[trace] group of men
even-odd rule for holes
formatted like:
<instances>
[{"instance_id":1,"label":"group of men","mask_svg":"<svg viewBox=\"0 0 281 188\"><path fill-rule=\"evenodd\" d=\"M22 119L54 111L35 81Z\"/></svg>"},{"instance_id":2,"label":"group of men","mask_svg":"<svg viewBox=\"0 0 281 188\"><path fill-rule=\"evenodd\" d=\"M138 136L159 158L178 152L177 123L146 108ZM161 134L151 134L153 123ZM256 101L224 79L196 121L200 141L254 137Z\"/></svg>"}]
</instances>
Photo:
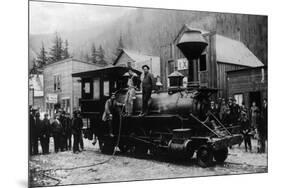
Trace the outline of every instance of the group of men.
<instances>
[{"instance_id":1,"label":"group of men","mask_svg":"<svg viewBox=\"0 0 281 188\"><path fill-rule=\"evenodd\" d=\"M252 150L251 137L258 138L258 153L265 153L265 144L267 137L267 120L268 122L267 115L267 110L268 106L267 103L267 99L263 99L263 103L261 109L261 111L254 100L252 103L252 106L248 109L243 102L240 106L237 104L235 99L230 97L227 102L223 98L219 99L216 104L215 101L211 101L209 111L210 112L227 127L240 126L240 132L244 135L245 150Z\"/></svg>"},{"instance_id":2,"label":"group of men","mask_svg":"<svg viewBox=\"0 0 281 188\"><path fill-rule=\"evenodd\" d=\"M60 151L67 151L72 149L72 134L74 139L73 146L73 152L77 153L82 150L84 150L84 147L82 135L83 122L80 116L80 112L76 110L73 114L73 118L70 118L70 114L65 113L65 111L61 111L55 115L54 119L51 123L48 113L44 114L44 118L42 121L40 118L40 113L37 111L30 108L30 114L29 118L30 128L29 149L30 155L35 155L39 154L39 146L41 145L42 150L42 154L50 154L49 144L50 146L50 138L53 137L54 145L54 150L56 153ZM80 151L79 144L81 149Z\"/></svg>"}]
</instances>

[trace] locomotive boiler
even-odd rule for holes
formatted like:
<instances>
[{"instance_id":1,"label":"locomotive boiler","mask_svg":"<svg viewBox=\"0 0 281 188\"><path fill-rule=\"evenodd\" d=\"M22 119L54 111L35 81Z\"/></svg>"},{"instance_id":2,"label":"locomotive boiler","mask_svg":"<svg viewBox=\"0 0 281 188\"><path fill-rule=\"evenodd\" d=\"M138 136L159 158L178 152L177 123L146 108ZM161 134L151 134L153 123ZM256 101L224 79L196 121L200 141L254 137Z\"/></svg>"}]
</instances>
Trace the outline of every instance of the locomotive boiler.
<instances>
[{"instance_id":1,"label":"locomotive boiler","mask_svg":"<svg viewBox=\"0 0 281 188\"><path fill-rule=\"evenodd\" d=\"M108 128L101 118L104 110L105 101L109 98L111 92L116 92L116 100L120 103L125 103L125 97L128 89L125 83L123 75L128 71L127 67L114 66L91 71L73 74L73 77L80 77L82 84L81 90L82 94L80 101L82 116L87 120L89 129L93 131L98 137L101 152L107 154L112 154L117 145L121 152L129 152L137 154L149 154L154 155L163 154L172 157L184 159L191 159L195 153L199 165L203 167L210 166L215 158L215 162L224 162L228 155L228 147L241 143L243 137L239 134L233 134L212 114L208 110L208 106L211 95L217 92L217 89L213 88L200 87L199 85L189 85L183 88L183 75L176 71L169 75L170 85L168 91L163 91L155 90L152 94L149 104L149 111L148 115L142 116L137 115L141 112L142 104L142 95L141 91L136 91L136 99L133 106L133 114L128 116L123 114L124 108L118 108L118 113L113 119L113 137L109 135ZM189 61L193 63L193 59L200 55L207 45L199 31L188 31L179 42L178 46ZM140 75L140 71L132 70L138 75Z\"/></svg>"}]
</instances>

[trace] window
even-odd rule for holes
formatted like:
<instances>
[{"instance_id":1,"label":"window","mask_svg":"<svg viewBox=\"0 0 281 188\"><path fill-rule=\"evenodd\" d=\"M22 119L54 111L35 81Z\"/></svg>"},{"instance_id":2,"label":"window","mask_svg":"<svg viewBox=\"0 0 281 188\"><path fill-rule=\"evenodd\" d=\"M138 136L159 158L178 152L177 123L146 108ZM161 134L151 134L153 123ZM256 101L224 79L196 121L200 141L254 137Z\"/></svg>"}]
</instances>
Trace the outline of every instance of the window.
<instances>
[{"instance_id":1,"label":"window","mask_svg":"<svg viewBox=\"0 0 281 188\"><path fill-rule=\"evenodd\" d=\"M236 99L236 105L237 103L240 107L242 105L243 99L243 94L235 94L234 97L235 101Z\"/></svg>"},{"instance_id":2,"label":"window","mask_svg":"<svg viewBox=\"0 0 281 188\"><path fill-rule=\"evenodd\" d=\"M89 82L85 82L84 89L84 93L90 94L88 93L90 93L90 83Z\"/></svg>"},{"instance_id":3,"label":"window","mask_svg":"<svg viewBox=\"0 0 281 188\"><path fill-rule=\"evenodd\" d=\"M61 75L55 75L54 78L54 91L61 91Z\"/></svg>"},{"instance_id":4,"label":"window","mask_svg":"<svg viewBox=\"0 0 281 188\"><path fill-rule=\"evenodd\" d=\"M104 81L103 85L104 87L103 92L104 96L110 96L110 90L109 92L110 88L109 85L109 81Z\"/></svg>"},{"instance_id":5,"label":"window","mask_svg":"<svg viewBox=\"0 0 281 188\"><path fill-rule=\"evenodd\" d=\"M65 112L70 113L70 99L63 99L62 98L61 107Z\"/></svg>"},{"instance_id":6,"label":"window","mask_svg":"<svg viewBox=\"0 0 281 188\"><path fill-rule=\"evenodd\" d=\"M206 71L207 69L206 58L206 54L202 55L200 57L200 71Z\"/></svg>"},{"instance_id":7,"label":"window","mask_svg":"<svg viewBox=\"0 0 281 188\"><path fill-rule=\"evenodd\" d=\"M99 100L100 98L100 80L97 78L93 80L93 99L95 100Z\"/></svg>"}]
</instances>

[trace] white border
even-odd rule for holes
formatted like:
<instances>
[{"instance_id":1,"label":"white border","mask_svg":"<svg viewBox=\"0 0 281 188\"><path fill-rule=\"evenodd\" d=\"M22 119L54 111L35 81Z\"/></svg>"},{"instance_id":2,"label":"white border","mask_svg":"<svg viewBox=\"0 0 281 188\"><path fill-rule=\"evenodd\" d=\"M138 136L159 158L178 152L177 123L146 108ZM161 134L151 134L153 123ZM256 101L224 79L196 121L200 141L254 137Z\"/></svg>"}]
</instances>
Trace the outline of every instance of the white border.
<instances>
[{"instance_id":1,"label":"white border","mask_svg":"<svg viewBox=\"0 0 281 188\"><path fill-rule=\"evenodd\" d=\"M278 6L278 1L265 1L257 0L253 1L237 0L228 1L224 0L202 0L198 1L192 0L174 0L170 1L156 0L86 0L64 0L70 2L79 2L99 4L135 6L176 9L197 10L258 14L269 15L269 60L269 148L269 174L242 175L214 177L194 178L167 180L161 180L108 184L98 184L79 186L63 186L72 188L79 187L111 187L111 186L123 188L136 187L200 187L242 187L247 186L257 188L280 184L280 171L280 132L281 125L279 121L281 104L279 99L281 86L278 75L280 75L280 24L280 6ZM1 132L0 136L1 152L0 180L1 187L27 187L27 109L28 111L27 101L28 97L27 92L27 45L28 29L27 8L28 2L25 0L7 0L1 2L0 10L1 26L0 42L1 48L1 93L0 97L1 101Z\"/></svg>"}]
</instances>

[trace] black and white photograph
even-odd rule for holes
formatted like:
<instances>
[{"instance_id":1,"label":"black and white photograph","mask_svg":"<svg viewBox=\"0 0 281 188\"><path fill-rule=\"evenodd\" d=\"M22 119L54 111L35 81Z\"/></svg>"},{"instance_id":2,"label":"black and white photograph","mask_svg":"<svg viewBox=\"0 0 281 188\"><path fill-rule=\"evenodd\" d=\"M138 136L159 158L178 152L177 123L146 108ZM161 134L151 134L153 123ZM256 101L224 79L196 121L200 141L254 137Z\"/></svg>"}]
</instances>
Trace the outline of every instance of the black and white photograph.
<instances>
[{"instance_id":1,"label":"black and white photograph","mask_svg":"<svg viewBox=\"0 0 281 188\"><path fill-rule=\"evenodd\" d=\"M42 1L32 1L28 2L28 73L28 123L28 179L29 187L40 187L152 180L268 173L268 97L268 21L268 15L262 15L221 12L218 7L217 12L112 5Z\"/></svg>"}]
</instances>

